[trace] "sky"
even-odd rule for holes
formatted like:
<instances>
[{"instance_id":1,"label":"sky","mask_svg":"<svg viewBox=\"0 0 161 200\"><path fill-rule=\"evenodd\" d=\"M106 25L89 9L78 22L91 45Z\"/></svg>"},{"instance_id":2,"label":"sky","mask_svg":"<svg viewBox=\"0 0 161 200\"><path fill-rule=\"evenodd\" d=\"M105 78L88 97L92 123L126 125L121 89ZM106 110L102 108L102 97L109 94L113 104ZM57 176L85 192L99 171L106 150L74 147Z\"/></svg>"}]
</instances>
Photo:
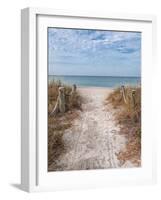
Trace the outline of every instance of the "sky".
<instances>
[{"instance_id":1,"label":"sky","mask_svg":"<svg viewBox=\"0 0 161 200\"><path fill-rule=\"evenodd\" d=\"M77 75L100 76L140 76L141 66L141 33L137 32L127 32L95 30L77 29L51 28L48 28L48 69L49 75Z\"/></svg>"}]
</instances>

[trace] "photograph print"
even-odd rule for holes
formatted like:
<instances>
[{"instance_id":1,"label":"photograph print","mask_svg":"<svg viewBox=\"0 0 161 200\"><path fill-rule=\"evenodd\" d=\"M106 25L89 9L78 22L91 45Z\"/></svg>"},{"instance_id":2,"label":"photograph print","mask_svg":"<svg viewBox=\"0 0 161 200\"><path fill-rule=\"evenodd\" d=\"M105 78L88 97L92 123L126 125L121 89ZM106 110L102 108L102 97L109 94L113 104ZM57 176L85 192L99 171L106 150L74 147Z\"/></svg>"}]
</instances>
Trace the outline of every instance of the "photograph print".
<instances>
[{"instance_id":1,"label":"photograph print","mask_svg":"<svg viewBox=\"0 0 161 200\"><path fill-rule=\"evenodd\" d=\"M89 170L119 168L128 168L141 167L141 32L134 32L111 30L77 29L48 27L47 31L48 43L47 47L48 57L48 164L48 172L76 170Z\"/></svg>"}]
</instances>

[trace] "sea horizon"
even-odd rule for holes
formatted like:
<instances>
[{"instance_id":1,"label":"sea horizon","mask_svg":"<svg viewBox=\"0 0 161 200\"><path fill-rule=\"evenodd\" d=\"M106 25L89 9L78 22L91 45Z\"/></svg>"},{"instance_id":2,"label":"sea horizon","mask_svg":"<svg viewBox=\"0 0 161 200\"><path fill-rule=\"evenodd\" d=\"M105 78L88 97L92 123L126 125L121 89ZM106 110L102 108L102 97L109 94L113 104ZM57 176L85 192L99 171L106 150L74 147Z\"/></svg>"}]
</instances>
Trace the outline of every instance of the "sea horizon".
<instances>
[{"instance_id":1,"label":"sea horizon","mask_svg":"<svg viewBox=\"0 0 161 200\"><path fill-rule=\"evenodd\" d=\"M114 87L118 87L122 85L126 85L135 86L140 84L141 82L141 77L121 76L98 76L80 75L48 75L48 80L49 82L54 80L55 81L59 81L59 80L65 84L71 85L75 84L79 87L110 87L110 88Z\"/></svg>"},{"instance_id":2,"label":"sea horizon","mask_svg":"<svg viewBox=\"0 0 161 200\"><path fill-rule=\"evenodd\" d=\"M130 78L141 78L141 76L126 76L128 75L125 76L121 75L123 76L109 75L65 75L61 74L63 75L48 74L48 76L81 76L94 77L123 77L127 78L125 77Z\"/></svg>"}]
</instances>

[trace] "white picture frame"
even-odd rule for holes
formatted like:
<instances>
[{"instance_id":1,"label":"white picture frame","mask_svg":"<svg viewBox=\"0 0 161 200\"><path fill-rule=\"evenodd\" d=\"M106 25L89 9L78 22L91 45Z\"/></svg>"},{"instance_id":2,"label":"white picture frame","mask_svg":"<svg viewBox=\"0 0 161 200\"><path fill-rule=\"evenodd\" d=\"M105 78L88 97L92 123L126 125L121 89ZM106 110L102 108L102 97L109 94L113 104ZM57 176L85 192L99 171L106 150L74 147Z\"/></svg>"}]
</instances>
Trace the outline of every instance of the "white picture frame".
<instances>
[{"instance_id":1,"label":"white picture frame","mask_svg":"<svg viewBox=\"0 0 161 200\"><path fill-rule=\"evenodd\" d=\"M50 191L66 189L83 188L92 188L126 184L130 185L141 184L151 184L156 182L156 167L155 134L151 132L154 121L151 115L152 103L147 88L151 89L151 76L153 67L155 67L156 35L156 20L155 16L149 15L115 14L107 13L70 11L56 10L40 8L24 8L21 13L21 96L21 187L23 190L31 192L36 191ZM142 60L143 66L147 65L142 70L144 91L143 89L143 94L146 98L143 109L146 115L143 119L143 131L149 134L143 136L143 152L144 162L142 167L138 169L115 169L83 171L60 172L56 172L48 174L45 165L47 166L46 160L47 154L46 155L47 149L45 145L47 135L42 136L39 130L42 123L38 123L38 119L43 120L39 115L45 112L45 106L41 110L39 104L44 105L45 101L43 97L46 91L44 83L46 80L46 66L41 64L46 62L46 58L45 51L39 52L39 48L41 45L41 49L45 49L45 40L42 39L39 45L39 37L43 37L44 31L47 27L52 25L54 17L55 19L55 25L62 27L67 26L74 27L82 27L87 26L91 28L103 28L108 20L111 22L111 27L113 26L113 22L118 22L114 28L119 30L135 30L143 32L143 41L145 39L145 45L144 49L149 48L142 53ZM41 130L47 130L46 125L41 126ZM43 55L40 63L39 56L42 52ZM82 20L86 20L86 24L85 26ZM42 100L38 103L40 96L42 97ZM68 22L66 26L66 21ZM147 112L147 107L149 108Z\"/></svg>"}]
</instances>

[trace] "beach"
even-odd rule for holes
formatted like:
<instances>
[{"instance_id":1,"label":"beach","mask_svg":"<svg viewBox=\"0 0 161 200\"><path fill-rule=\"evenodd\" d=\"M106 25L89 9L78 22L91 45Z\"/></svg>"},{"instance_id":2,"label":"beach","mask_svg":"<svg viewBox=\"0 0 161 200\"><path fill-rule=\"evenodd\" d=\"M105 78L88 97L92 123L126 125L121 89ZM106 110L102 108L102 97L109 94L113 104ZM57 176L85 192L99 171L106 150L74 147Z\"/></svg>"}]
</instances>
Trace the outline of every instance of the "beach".
<instances>
[{"instance_id":1,"label":"beach","mask_svg":"<svg viewBox=\"0 0 161 200\"><path fill-rule=\"evenodd\" d=\"M120 128L115 119L114 114L117 112L111 107L112 106L105 101L108 96L113 90L112 88L90 87L78 87L77 89L82 97L82 111L79 111L79 117L74 120L73 125L69 129L65 130L63 137L63 141L67 151L58 158L58 159L53 165L49 166L49 171L52 170L60 171L63 170L74 170L97 169L118 168L123 167L135 167L131 162L125 162L124 165L118 160L117 155L120 151L124 149L126 144L126 139L124 135L120 134Z\"/></svg>"},{"instance_id":2,"label":"beach","mask_svg":"<svg viewBox=\"0 0 161 200\"><path fill-rule=\"evenodd\" d=\"M48 27L48 111L48 171L55 171L79 170L96 169L121 168L136 167L141 166L141 79L141 32L100 30L82 29L68 29Z\"/></svg>"}]
</instances>

